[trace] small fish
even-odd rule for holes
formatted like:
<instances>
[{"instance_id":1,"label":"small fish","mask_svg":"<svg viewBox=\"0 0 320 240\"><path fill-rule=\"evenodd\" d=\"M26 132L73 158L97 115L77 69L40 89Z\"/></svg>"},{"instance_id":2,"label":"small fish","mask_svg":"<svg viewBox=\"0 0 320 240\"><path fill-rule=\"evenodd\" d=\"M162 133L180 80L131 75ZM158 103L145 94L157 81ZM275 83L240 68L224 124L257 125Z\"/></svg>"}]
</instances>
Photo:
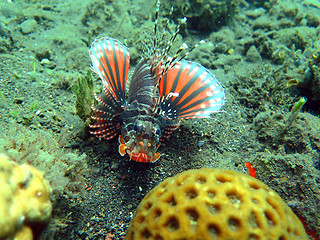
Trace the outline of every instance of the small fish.
<instances>
[{"instance_id":1,"label":"small fish","mask_svg":"<svg viewBox=\"0 0 320 240\"><path fill-rule=\"evenodd\" d=\"M157 30L158 16L160 1L158 0L156 10L155 33L151 56L142 58L135 68L128 89L127 84L130 60L129 49L115 38L103 37L94 41L89 51L93 71L97 73L102 80L104 89L103 93L94 96L99 104L92 107L94 113L92 117L91 133L100 138L111 139L119 135L119 153L123 156L127 153L132 160L140 162L155 162L160 158L160 154L157 150L161 142L169 138L172 132L180 126L180 119L197 118L208 118L212 113L220 111L225 99L224 89L212 73L200 64L182 59L188 54L188 52L179 58L179 54L186 48L186 44L182 45L175 56L168 58L168 53L173 42L179 31L179 26L163 50L158 46L164 46L163 42L158 43Z\"/></svg>"}]
</instances>

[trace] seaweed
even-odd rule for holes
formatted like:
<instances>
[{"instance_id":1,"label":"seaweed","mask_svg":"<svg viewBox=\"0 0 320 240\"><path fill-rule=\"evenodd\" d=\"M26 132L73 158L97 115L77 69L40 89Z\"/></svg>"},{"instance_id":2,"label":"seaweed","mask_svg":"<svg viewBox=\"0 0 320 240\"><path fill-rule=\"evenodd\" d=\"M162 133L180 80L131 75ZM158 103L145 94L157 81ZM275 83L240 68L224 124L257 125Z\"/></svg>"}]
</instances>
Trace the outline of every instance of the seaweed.
<instances>
[{"instance_id":1,"label":"seaweed","mask_svg":"<svg viewBox=\"0 0 320 240\"><path fill-rule=\"evenodd\" d=\"M57 137L55 137L51 134L47 132L39 130L33 131L23 126L18 126L0 134L0 153L4 153L11 159L20 164L27 163L35 167L40 170L45 172L45 176L48 180L52 188L53 196L53 200L55 200L65 191L72 196L71 190L74 189L73 185L81 179L80 175L82 175L87 168L86 158L86 154L82 154L63 148L66 144L66 140L69 138L66 132L62 133Z\"/></svg>"},{"instance_id":2,"label":"seaweed","mask_svg":"<svg viewBox=\"0 0 320 240\"><path fill-rule=\"evenodd\" d=\"M76 101L75 105L76 109L76 113L81 119L84 123L86 127L88 126L90 122L91 112L91 107L94 102L93 86L93 82L91 72L92 71L88 70L86 75L82 76L78 79L78 83L73 87L73 92L75 93L76 97Z\"/></svg>"}]
</instances>

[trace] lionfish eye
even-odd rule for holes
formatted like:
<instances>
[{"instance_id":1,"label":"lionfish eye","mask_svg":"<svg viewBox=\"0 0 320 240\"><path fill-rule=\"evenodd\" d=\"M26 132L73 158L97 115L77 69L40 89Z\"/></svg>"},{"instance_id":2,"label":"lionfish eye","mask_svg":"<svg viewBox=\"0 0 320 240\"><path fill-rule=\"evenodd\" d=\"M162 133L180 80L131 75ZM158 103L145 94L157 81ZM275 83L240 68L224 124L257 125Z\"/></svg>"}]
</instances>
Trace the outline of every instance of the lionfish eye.
<instances>
[{"instance_id":1,"label":"lionfish eye","mask_svg":"<svg viewBox=\"0 0 320 240\"><path fill-rule=\"evenodd\" d=\"M130 139L130 137L129 136L125 136L124 138L124 142L127 143Z\"/></svg>"},{"instance_id":2,"label":"lionfish eye","mask_svg":"<svg viewBox=\"0 0 320 240\"><path fill-rule=\"evenodd\" d=\"M135 130L133 131L138 131L138 125L136 123L133 128Z\"/></svg>"},{"instance_id":3,"label":"lionfish eye","mask_svg":"<svg viewBox=\"0 0 320 240\"><path fill-rule=\"evenodd\" d=\"M157 129L156 131L156 135L160 135L161 133L160 129Z\"/></svg>"}]
</instances>

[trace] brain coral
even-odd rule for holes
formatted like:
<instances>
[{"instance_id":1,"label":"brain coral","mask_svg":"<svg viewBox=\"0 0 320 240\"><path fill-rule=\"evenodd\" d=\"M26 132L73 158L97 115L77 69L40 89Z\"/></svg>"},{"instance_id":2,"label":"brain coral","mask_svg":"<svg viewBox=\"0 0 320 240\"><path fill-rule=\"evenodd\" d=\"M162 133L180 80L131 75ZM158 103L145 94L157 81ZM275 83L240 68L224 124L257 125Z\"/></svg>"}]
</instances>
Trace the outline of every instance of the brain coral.
<instances>
[{"instance_id":1,"label":"brain coral","mask_svg":"<svg viewBox=\"0 0 320 240\"><path fill-rule=\"evenodd\" d=\"M258 180L247 175L233 171L203 168L196 170L189 170L170 178L166 179L148 193L138 207L128 229L126 240L137 239L145 239L168 240L174 239L185 240L189 239L200 240L212 239L235 240L262 240L266 239L285 240L309 239L302 224L294 213L274 191Z\"/></svg>"}]
</instances>

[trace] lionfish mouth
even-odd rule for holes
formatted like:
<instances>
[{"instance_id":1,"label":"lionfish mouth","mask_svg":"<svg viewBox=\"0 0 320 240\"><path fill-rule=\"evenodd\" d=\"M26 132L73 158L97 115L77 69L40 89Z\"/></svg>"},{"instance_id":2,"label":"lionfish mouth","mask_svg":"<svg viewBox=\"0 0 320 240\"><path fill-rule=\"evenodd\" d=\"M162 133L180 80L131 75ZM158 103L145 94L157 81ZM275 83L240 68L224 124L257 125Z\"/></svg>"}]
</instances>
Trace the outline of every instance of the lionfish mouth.
<instances>
[{"instance_id":1,"label":"lionfish mouth","mask_svg":"<svg viewBox=\"0 0 320 240\"><path fill-rule=\"evenodd\" d=\"M138 149L135 148L134 150L130 148L125 144L123 139L120 134L119 139L119 144L120 142L119 149L118 149L121 156L123 156L127 153L131 159L138 162L142 162L144 163L149 162L153 163L157 161L160 157L160 153L156 152L157 153L154 153L150 151L147 153L141 149L138 148Z\"/></svg>"},{"instance_id":2,"label":"lionfish mouth","mask_svg":"<svg viewBox=\"0 0 320 240\"><path fill-rule=\"evenodd\" d=\"M131 159L138 162L142 162L144 163L148 162L152 162L152 163L156 161L160 158L160 153L156 153L152 156L149 156L148 154L141 152L140 152L136 154L130 149L126 149L126 151L130 158Z\"/></svg>"}]
</instances>

